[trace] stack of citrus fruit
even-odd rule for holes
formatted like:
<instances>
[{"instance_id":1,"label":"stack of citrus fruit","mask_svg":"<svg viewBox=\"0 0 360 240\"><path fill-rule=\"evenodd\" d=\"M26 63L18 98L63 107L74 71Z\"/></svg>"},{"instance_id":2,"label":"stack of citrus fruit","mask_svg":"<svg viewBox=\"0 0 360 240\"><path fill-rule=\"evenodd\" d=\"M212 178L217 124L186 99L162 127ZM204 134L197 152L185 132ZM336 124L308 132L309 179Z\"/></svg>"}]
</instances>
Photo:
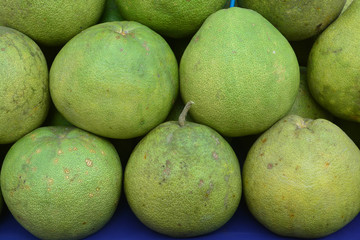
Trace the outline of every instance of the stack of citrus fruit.
<instances>
[{"instance_id":1,"label":"stack of citrus fruit","mask_svg":"<svg viewBox=\"0 0 360 240\"><path fill-rule=\"evenodd\" d=\"M228 223L237 211L242 215L241 200L260 225L279 235L298 238L323 237L338 231L353 220L360 212L360 152L359 147L360 97L359 32L360 0L279 1L179 0L81 0L77 1L51 0L0 0L0 210L6 207L19 224L36 237L43 239L82 239L100 230L110 221L122 198L141 223L155 232L172 237L193 237L212 233ZM116 229L120 237L122 229Z\"/></svg>"}]
</instances>

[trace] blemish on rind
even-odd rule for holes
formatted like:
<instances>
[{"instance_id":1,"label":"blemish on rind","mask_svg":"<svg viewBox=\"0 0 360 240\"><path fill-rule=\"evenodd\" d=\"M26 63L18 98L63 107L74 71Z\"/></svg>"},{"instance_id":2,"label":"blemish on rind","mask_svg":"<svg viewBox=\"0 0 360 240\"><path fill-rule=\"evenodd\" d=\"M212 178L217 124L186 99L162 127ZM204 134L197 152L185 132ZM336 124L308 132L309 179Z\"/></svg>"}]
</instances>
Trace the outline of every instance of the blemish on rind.
<instances>
[{"instance_id":1,"label":"blemish on rind","mask_svg":"<svg viewBox=\"0 0 360 240\"><path fill-rule=\"evenodd\" d=\"M32 141L36 140L36 134L31 134L30 136L31 140L34 140Z\"/></svg>"},{"instance_id":2,"label":"blemish on rind","mask_svg":"<svg viewBox=\"0 0 360 240\"><path fill-rule=\"evenodd\" d=\"M168 144L169 143L171 142L173 137L173 133L170 133L167 137L166 139Z\"/></svg>"},{"instance_id":3,"label":"blemish on rind","mask_svg":"<svg viewBox=\"0 0 360 240\"><path fill-rule=\"evenodd\" d=\"M58 150L57 153L59 155L63 154L63 151L62 150Z\"/></svg>"},{"instance_id":4,"label":"blemish on rind","mask_svg":"<svg viewBox=\"0 0 360 240\"><path fill-rule=\"evenodd\" d=\"M216 142L217 145L221 144L220 143L219 139L215 136L213 134L212 137Z\"/></svg>"},{"instance_id":5,"label":"blemish on rind","mask_svg":"<svg viewBox=\"0 0 360 240\"><path fill-rule=\"evenodd\" d=\"M89 158L86 158L85 160L86 164L88 167L92 167L93 165L92 159L91 161Z\"/></svg>"},{"instance_id":6,"label":"blemish on rind","mask_svg":"<svg viewBox=\"0 0 360 240\"><path fill-rule=\"evenodd\" d=\"M71 148L73 147L69 147L68 150L69 151L76 151L79 150L75 147Z\"/></svg>"},{"instance_id":7,"label":"blemish on rind","mask_svg":"<svg viewBox=\"0 0 360 240\"><path fill-rule=\"evenodd\" d=\"M299 129L306 128L307 126L307 124L304 119L300 119L297 123L296 121L296 128Z\"/></svg>"},{"instance_id":8,"label":"blemish on rind","mask_svg":"<svg viewBox=\"0 0 360 240\"><path fill-rule=\"evenodd\" d=\"M71 171L67 168L64 168L64 172L65 174L69 174L70 172Z\"/></svg>"},{"instance_id":9,"label":"blemish on rind","mask_svg":"<svg viewBox=\"0 0 360 240\"><path fill-rule=\"evenodd\" d=\"M201 178L198 184L199 187L202 187L204 183L204 182Z\"/></svg>"},{"instance_id":10,"label":"blemish on rind","mask_svg":"<svg viewBox=\"0 0 360 240\"><path fill-rule=\"evenodd\" d=\"M209 187L205 194L205 197L207 200L212 191L214 187L213 183L211 181L209 184Z\"/></svg>"},{"instance_id":11,"label":"blemish on rind","mask_svg":"<svg viewBox=\"0 0 360 240\"><path fill-rule=\"evenodd\" d=\"M212 157L216 160L218 160L218 155L214 150L212 153Z\"/></svg>"},{"instance_id":12,"label":"blemish on rind","mask_svg":"<svg viewBox=\"0 0 360 240\"><path fill-rule=\"evenodd\" d=\"M267 166L267 169L272 169L273 168L273 164L271 163L270 162Z\"/></svg>"},{"instance_id":13,"label":"blemish on rind","mask_svg":"<svg viewBox=\"0 0 360 240\"><path fill-rule=\"evenodd\" d=\"M166 160L166 166L164 170L163 171L165 175L170 175L171 167L171 162L168 160Z\"/></svg>"}]
</instances>

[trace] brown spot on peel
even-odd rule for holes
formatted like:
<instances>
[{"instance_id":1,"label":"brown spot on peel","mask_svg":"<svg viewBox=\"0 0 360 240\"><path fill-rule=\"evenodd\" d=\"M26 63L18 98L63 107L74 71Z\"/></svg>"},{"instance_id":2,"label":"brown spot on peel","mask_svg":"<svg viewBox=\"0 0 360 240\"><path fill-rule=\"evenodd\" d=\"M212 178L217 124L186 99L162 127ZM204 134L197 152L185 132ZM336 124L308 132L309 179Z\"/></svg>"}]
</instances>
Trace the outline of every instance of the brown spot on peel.
<instances>
[{"instance_id":1,"label":"brown spot on peel","mask_svg":"<svg viewBox=\"0 0 360 240\"><path fill-rule=\"evenodd\" d=\"M204 182L201 178L198 185L200 187L202 187L204 183Z\"/></svg>"},{"instance_id":2,"label":"brown spot on peel","mask_svg":"<svg viewBox=\"0 0 360 240\"><path fill-rule=\"evenodd\" d=\"M89 158L86 158L85 160L86 164L88 167L92 167L93 165L92 159L91 161Z\"/></svg>"}]
</instances>

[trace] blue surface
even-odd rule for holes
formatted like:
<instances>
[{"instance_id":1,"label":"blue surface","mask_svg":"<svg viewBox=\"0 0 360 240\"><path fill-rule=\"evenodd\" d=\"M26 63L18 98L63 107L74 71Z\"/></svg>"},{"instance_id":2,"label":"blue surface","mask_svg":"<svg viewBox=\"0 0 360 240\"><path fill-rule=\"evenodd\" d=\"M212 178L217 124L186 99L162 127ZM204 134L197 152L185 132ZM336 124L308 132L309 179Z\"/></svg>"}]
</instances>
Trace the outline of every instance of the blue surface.
<instances>
[{"instance_id":1,"label":"blue surface","mask_svg":"<svg viewBox=\"0 0 360 240\"><path fill-rule=\"evenodd\" d=\"M217 240L221 239L232 240L285 240L290 239L294 240L296 238L287 238L281 237L269 231L254 219L247 209L243 201L242 201L237 211L227 224L218 230L210 234L201 237L189 238L192 240L204 239L211 240ZM133 213L123 198L122 199L118 208L111 220L100 230L86 239L90 240L101 239L160 239L173 239L155 232L149 229L140 222ZM37 239L29 233L17 223L8 210L6 209L2 214L0 218L0 240L12 240ZM324 240L360 240L360 214L355 219L339 231L321 239Z\"/></svg>"}]
</instances>

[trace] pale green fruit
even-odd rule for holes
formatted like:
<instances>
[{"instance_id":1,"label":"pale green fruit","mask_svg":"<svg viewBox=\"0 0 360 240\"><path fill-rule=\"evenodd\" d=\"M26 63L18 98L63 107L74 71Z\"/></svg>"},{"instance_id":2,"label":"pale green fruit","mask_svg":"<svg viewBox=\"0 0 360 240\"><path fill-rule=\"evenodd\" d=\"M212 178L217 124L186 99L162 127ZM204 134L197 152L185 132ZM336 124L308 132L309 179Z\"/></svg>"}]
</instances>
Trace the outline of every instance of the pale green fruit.
<instances>
[{"instance_id":1,"label":"pale green fruit","mask_svg":"<svg viewBox=\"0 0 360 240\"><path fill-rule=\"evenodd\" d=\"M294 0L281 1L273 0L239 0L239 6L242 7L252 9L260 13L267 19L290 41L297 41L306 39L316 35L325 29L331 22L337 18L344 6L346 0L300 0L302 1Z\"/></svg>"},{"instance_id":2,"label":"pale green fruit","mask_svg":"<svg viewBox=\"0 0 360 240\"><path fill-rule=\"evenodd\" d=\"M271 231L282 236L304 238L314 238L323 237L339 230L356 217L360 209L360 151L353 141L337 126L328 120L323 119L311 120L294 115L290 115L283 118L260 136L252 146L243 165L243 187L245 200L250 211L259 222Z\"/></svg>"},{"instance_id":3,"label":"pale green fruit","mask_svg":"<svg viewBox=\"0 0 360 240\"><path fill-rule=\"evenodd\" d=\"M300 75L299 67L296 56L290 44L278 30L259 14L252 10L235 7L220 10L208 17L197 33L193 37L182 56L180 63L180 93L184 102L192 101L196 104L190 109L190 114L194 121L211 127L224 136L235 137L261 133L272 125L289 111L293 104L299 87Z\"/></svg>"},{"instance_id":4,"label":"pale green fruit","mask_svg":"<svg viewBox=\"0 0 360 240\"><path fill-rule=\"evenodd\" d=\"M337 117L349 120L360 122L360 63L360 28L357 26L360 21L360 0L354 0L345 12L320 35L315 42L310 52L307 69L308 73L308 84L312 95L319 104Z\"/></svg>"},{"instance_id":5,"label":"pale green fruit","mask_svg":"<svg viewBox=\"0 0 360 240\"><path fill-rule=\"evenodd\" d=\"M177 121L170 121L161 124L146 135L134 149L125 168L124 181L124 189L127 200L132 210L141 222L154 231L174 237L192 237L210 233L223 226L234 214L239 204L242 192L240 166L237 158L232 148L221 135L207 126L187 121L182 127Z\"/></svg>"}]
</instances>

